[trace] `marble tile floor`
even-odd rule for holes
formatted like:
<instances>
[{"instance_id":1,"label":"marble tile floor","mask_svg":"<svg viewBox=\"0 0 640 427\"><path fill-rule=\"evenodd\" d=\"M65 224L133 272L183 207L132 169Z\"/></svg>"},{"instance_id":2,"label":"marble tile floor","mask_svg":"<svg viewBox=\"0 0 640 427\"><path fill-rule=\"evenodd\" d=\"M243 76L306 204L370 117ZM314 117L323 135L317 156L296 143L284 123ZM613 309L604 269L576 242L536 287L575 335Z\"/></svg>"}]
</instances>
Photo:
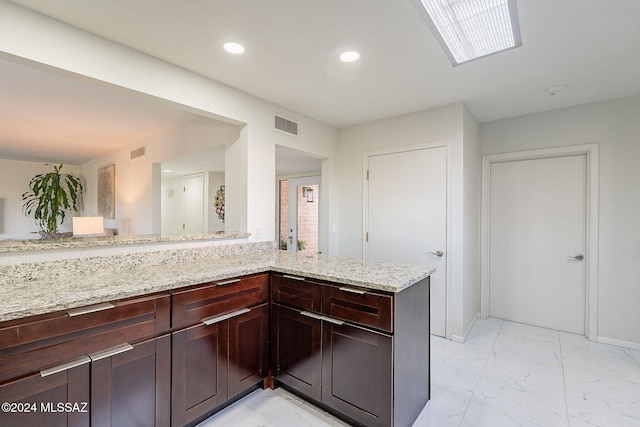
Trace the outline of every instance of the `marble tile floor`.
<instances>
[{"instance_id":1,"label":"marble tile floor","mask_svg":"<svg viewBox=\"0 0 640 427\"><path fill-rule=\"evenodd\" d=\"M465 344L460 344L437 337L432 337L432 398L415 422L414 427L508 427L513 426L536 427L636 427L640 426L640 351L591 342L581 336L494 319L477 320ZM262 426L267 427L331 427L348 425L327 413L281 389L273 390L259 390L201 423L198 427Z\"/></svg>"}]
</instances>

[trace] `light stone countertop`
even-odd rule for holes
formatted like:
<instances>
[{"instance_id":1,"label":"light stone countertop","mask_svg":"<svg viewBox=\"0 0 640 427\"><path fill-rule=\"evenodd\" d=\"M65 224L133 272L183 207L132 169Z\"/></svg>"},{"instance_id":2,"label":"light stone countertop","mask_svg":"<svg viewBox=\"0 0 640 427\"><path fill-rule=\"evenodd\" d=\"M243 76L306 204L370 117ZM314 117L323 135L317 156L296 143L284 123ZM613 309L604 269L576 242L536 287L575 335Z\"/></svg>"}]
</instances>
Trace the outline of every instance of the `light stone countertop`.
<instances>
[{"instance_id":1,"label":"light stone countertop","mask_svg":"<svg viewBox=\"0 0 640 427\"><path fill-rule=\"evenodd\" d=\"M396 293L407 288L432 274L435 268L364 261L353 259L270 250L260 254L214 259L200 259L183 263L170 263L145 267L125 268L115 270L103 269L92 274L77 274L54 277L44 280L13 282L0 286L0 321L4 321L158 292L250 274L268 271L273 271Z\"/></svg>"},{"instance_id":2,"label":"light stone countertop","mask_svg":"<svg viewBox=\"0 0 640 427\"><path fill-rule=\"evenodd\" d=\"M206 241L236 239L245 239L249 237L251 233L241 232L220 232L216 233L181 234L153 235L124 235L89 237L74 237L55 239L0 240L0 253L4 253L47 250L100 247L146 244L161 243L173 243L197 241Z\"/></svg>"}]
</instances>

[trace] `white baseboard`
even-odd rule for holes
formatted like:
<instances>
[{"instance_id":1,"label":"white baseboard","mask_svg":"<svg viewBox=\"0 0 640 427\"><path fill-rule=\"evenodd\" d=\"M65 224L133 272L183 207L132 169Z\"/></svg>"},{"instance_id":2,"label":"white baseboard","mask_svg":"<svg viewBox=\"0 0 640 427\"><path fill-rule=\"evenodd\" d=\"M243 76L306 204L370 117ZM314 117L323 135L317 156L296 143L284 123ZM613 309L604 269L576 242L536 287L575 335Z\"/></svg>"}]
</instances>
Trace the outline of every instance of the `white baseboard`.
<instances>
[{"instance_id":1,"label":"white baseboard","mask_svg":"<svg viewBox=\"0 0 640 427\"><path fill-rule=\"evenodd\" d=\"M464 344L466 338L469 334L473 328L480 314L476 312L476 314L465 331L463 336L457 335L453 335L451 336L451 340L458 343Z\"/></svg>"},{"instance_id":2,"label":"white baseboard","mask_svg":"<svg viewBox=\"0 0 640 427\"><path fill-rule=\"evenodd\" d=\"M632 342L621 340L610 338L599 336L597 336L596 341L600 343L613 345L638 350L640 350L640 343Z\"/></svg>"}]
</instances>

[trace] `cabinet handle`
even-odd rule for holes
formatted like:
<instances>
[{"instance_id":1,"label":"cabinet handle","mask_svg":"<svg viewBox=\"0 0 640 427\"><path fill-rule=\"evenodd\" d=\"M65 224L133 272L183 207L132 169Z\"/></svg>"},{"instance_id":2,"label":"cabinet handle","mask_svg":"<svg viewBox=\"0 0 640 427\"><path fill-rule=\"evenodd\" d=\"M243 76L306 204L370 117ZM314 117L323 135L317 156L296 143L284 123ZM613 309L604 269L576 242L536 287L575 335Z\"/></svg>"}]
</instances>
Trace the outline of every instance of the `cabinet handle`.
<instances>
[{"instance_id":1,"label":"cabinet handle","mask_svg":"<svg viewBox=\"0 0 640 427\"><path fill-rule=\"evenodd\" d=\"M247 313L251 311L251 309L250 308L246 308L244 309L238 310L227 315L228 317L226 318L231 318Z\"/></svg>"},{"instance_id":2,"label":"cabinet handle","mask_svg":"<svg viewBox=\"0 0 640 427\"><path fill-rule=\"evenodd\" d=\"M348 292L356 294L363 295L367 293L367 291L365 290L347 287L340 287L339 290L341 291Z\"/></svg>"},{"instance_id":3,"label":"cabinet handle","mask_svg":"<svg viewBox=\"0 0 640 427\"><path fill-rule=\"evenodd\" d=\"M68 316L72 317L90 313L111 309L116 307L112 304L108 303L101 303L103 304L98 304L86 307L71 310L67 312Z\"/></svg>"},{"instance_id":4,"label":"cabinet handle","mask_svg":"<svg viewBox=\"0 0 640 427\"><path fill-rule=\"evenodd\" d=\"M342 325L345 323L344 322L333 318L321 315L306 311L304 311L300 312L301 315L319 320L321 320L338 325Z\"/></svg>"},{"instance_id":5,"label":"cabinet handle","mask_svg":"<svg viewBox=\"0 0 640 427\"><path fill-rule=\"evenodd\" d=\"M89 354L91 361L96 361L116 355L133 349L133 346L127 343L120 345L95 353Z\"/></svg>"},{"instance_id":6,"label":"cabinet handle","mask_svg":"<svg viewBox=\"0 0 640 427\"><path fill-rule=\"evenodd\" d=\"M233 280L229 280L221 282L216 282L215 285L218 286L222 286L231 284L240 282L242 280L240 279L231 279Z\"/></svg>"},{"instance_id":7,"label":"cabinet handle","mask_svg":"<svg viewBox=\"0 0 640 427\"><path fill-rule=\"evenodd\" d=\"M331 317L323 316L323 320L330 323L335 324L340 326L344 324L344 322L343 321L332 318Z\"/></svg>"},{"instance_id":8,"label":"cabinet handle","mask_svg":"<svg viewBox=\"0 0 640 427\"><path fill-rule=\"evenodd\" d=\"M45 369L40 371L41 378L58 373L72 368L86 364L91 362L91 360L88 356L84 356L76 360L50 368Z\"/></svg>"},{"instance_id":9,"label":"cabinet handle","mask_svg":"<svg viewBox=\"0 0 640 427\"><path fill-rule=\"evenodd\" d=\"M294 280L302 281L305 281L305 278L303 277L288 275L284 275L281 277Z\"/></svg>"},{"instance_id":10,"label":"cabinet handle","mask_svg":"<svg viewBox=\"0 0 640 427\"><path fill-rule=\"evenodd\" d=\"M209 326L231 318L234 317L247 313L251 311L251 309L247 308L219 316L216 316L208 318L202 320L202 323L207 326Z\"/></svg>"},{"instance_id":11,"label":"cabinet handle","mask_svg":"<svg viewBox=\"0 0 640 427\"><path fill-rule=\"evenodd\" d=\"M301 315L319 320L323 320L323 316L311 312L305 311L300 312Z\"/></svg>"}]
</instances>

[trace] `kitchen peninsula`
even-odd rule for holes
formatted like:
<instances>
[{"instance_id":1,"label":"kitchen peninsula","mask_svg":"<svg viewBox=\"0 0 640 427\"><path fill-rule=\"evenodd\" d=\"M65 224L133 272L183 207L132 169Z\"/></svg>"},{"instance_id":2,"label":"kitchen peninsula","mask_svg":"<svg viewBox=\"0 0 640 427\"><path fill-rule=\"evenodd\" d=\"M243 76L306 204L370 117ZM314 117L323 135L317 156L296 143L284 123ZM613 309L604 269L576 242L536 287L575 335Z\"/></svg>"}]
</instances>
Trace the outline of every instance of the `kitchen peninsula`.
<instances>
[{"instance_id":1,"label":"kitchen peninsula","mask_svg":"<svg viewBox=\"0 0 640 427\"><path fill-rule=\"evenodd\" d=\"M23 425L29 415L29 425L52 425L53 416L60 425L120 425L142 408L150 410L145 416L149 425L170 426L194 425L198 421L261 386L283 386L354 424L373 426L410 426L429 398L429 278L432 268L381 263L275 250L271 242L242 242L209 247L171 250L0 266L0 401L39 404L52 399L89 402L87 413L0 413L0 425Z\"/></svg>"}]
</instances>

